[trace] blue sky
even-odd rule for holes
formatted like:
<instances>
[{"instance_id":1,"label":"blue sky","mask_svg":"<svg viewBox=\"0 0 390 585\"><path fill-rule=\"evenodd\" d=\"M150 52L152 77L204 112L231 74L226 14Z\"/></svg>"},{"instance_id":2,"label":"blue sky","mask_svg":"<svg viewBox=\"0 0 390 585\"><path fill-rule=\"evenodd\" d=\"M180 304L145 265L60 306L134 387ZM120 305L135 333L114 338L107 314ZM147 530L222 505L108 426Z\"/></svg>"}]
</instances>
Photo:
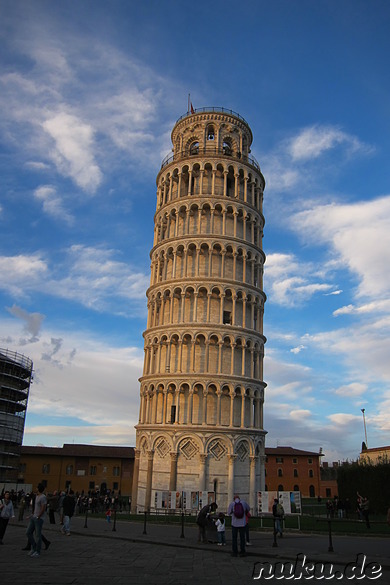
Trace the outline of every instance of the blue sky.
<instances>
[{"instance_id":1,"label":"blue sky","mask_svg":"<svg viewBox=\"0 0 390 585\"><path fill-rule=\"evenodd\" d=\"M147 1L0 0L1 69L0 80L0 345L33 358L35 374L29 401L24 444L56 446L66 442L134 445L143 357L143 341L156 197L155 181L162 159L171 151L170 132L176 120L186 112L188 92L194 107L220 106L234 110L248 120L254 135L252 150L266 179L264 249L267 256L264 284L267 297L263 330L267 338L264 374L267 384L265 414L268 446L285 445L324 452L327 461L357 457L364 435L361 408L365 408L369 447L389 445L390 417L390 187L390 36L390 5L386 0L283 1Z\"/></svg>"}]
</instances>

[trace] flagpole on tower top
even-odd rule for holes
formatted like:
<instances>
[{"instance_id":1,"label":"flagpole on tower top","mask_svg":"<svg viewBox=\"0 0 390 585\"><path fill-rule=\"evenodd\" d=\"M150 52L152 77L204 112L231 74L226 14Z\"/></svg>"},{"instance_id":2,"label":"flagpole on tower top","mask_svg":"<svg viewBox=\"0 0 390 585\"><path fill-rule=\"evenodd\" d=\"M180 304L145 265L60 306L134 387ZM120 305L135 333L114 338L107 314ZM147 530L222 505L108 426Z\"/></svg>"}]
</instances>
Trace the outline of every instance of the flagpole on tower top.
<instances>
[{"instance_id":1,"label":"flagpole on tower top","mask_svg":"<svg viewBox=\"0 0 390 585\"><path fill-rule=\"evenodd\" d=\"M190 96L190 92L188 95L188 105L187 114L192 113L190 114L194 114L195 112L195 111L192 104Z\"/></svg>"}]
</instances>

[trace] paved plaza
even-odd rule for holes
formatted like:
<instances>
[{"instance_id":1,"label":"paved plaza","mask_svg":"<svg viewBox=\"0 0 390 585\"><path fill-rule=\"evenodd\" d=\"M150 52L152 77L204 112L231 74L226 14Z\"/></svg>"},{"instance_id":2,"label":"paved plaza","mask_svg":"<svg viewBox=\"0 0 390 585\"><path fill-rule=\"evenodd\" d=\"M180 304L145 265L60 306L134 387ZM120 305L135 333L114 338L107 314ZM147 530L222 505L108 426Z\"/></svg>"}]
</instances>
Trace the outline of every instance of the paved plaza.
<instances>
[{"instance_id":1,"label":"paved plaza","mask_svg":"<svg viewBox=\"0 0 390 585\"><path fill-rule=\"evenodd\" d=\"M88 517L86 526L85 517L74 517L72 521L72 534L68 537L61 534L59 523L53 526L46 522L44 532L51 543L48 551L42 550L40 558L30 558L22 548L26 545L25 532L27 521L10 523L0 550L1 564L1 585L37 584L64 585L142 584L155 585L245 585L251 583L281 583L285 580L267 579L255 579L259 574L260 563L294 562L299 554L306 555L308 561L333 563L336 570L342 571L346 564L356 561L357 554L366 555L366 563L374 562L382 567L382 576L374 581L364 577L359 583L372 582L390 584L390 538L335 536L332 540L334 552L328 552L329 536L295 533L288 533L273 546L273 536L270 531L251 532L252 546L247 548L247 556L235 558L231 556L230 530L227 531L227 547L218 547L215 543L197 544L197 529L192 526L169 525L147 523L145 535L143 523L119 521L109 524L103 519ZM286 582L316 582L302 578ZM344 577L337 582L354 582Z\"/></svg>"}]
</instances>

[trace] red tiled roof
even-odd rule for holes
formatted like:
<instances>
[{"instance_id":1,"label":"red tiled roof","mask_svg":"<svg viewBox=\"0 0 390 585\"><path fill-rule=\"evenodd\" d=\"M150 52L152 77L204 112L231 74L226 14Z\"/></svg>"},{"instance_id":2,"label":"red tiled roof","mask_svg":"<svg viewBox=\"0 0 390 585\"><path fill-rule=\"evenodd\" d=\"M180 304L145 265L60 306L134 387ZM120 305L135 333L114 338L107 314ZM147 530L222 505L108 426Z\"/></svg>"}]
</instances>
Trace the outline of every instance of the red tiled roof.
<instances>
[{"instance_id":1,"label":"red tiled roof","mask_svg":"<svg viewBox=\"0 0 390 585\"><path fill-rule=\"evenodd\" d=\"M265 447L265 452L266 456L276 455L307 456L322 456L322 453L303 450L296 449L288 446L279 446L274 448L270 447Z\"/></svg>"},{"instance_id":2,"label":"red tiled roof","mask_svg":"<svg viewBox=\"0 0 390 585\"><path fill-rule=\"evenodd\" d=\"M132 459L134 458L134 447L106 446L91 445L77 444L64 444L63 447L28 446L22 446L21 450L21 454L30 455L49 455L75 457L94 457Z\"/></svg>"}]
</instances>

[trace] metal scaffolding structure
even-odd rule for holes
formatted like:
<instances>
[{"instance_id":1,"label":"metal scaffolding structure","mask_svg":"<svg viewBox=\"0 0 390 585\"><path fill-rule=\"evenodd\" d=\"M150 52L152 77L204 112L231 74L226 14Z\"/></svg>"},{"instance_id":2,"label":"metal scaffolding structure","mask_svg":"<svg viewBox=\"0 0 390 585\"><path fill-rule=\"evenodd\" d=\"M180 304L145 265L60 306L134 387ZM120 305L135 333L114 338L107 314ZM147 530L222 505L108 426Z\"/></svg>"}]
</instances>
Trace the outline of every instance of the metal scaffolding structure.
<instances>
[{"instance_id":1,"label":"metal scaffolding structure","mask_svg":"<svg viewBox=\"0 0 390 585\"><path fill-rule=\"evenodd\" d=\"M33 363L30 359L21 354L5 349L0 349L0 482L16 482L18 478L20 451L23 440L24 428L30 385L32 381Z\"/></svg>"}]
</instances>

